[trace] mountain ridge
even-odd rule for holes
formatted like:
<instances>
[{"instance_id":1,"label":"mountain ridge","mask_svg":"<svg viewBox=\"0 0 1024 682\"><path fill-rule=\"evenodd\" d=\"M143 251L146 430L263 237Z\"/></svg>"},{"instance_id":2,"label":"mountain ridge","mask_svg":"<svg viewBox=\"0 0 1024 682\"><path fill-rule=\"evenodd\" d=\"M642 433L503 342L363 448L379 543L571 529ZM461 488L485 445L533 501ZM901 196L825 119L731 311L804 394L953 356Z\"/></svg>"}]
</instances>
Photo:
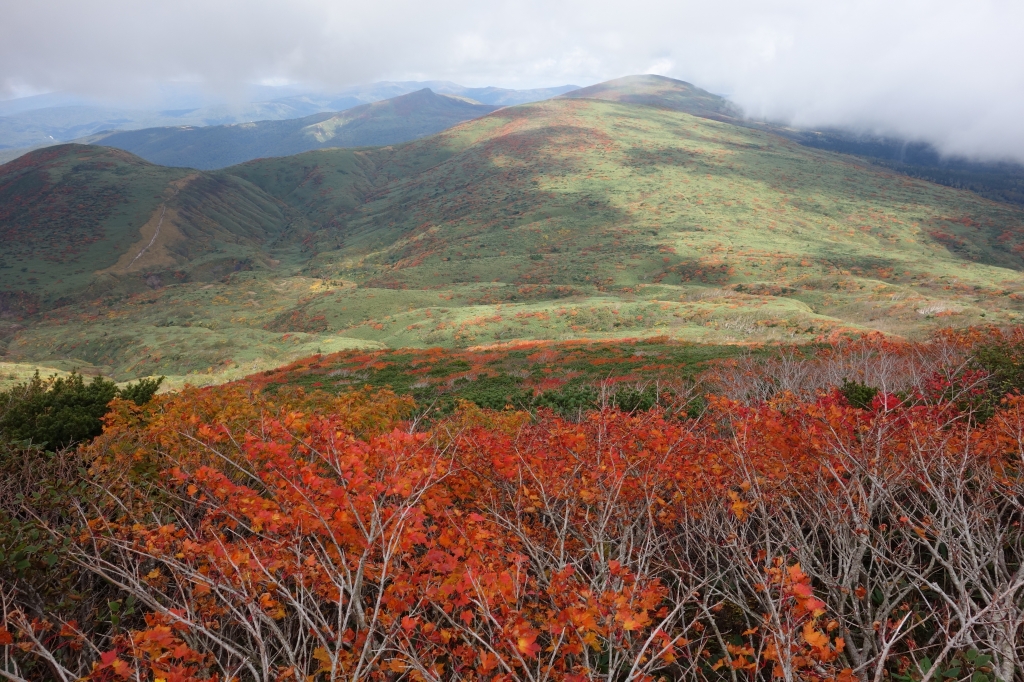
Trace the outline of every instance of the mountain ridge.
<instances>
[{"instance_id":1,"label":"mountain ridge","mask_svg":"<svg viewBox=\"0 0 1024 682\"><path fill-rule=\"evenodd\" d=\"M334 112L406 94L428 87L439 93L472 98L486 104L506 106L545 99L579 87L574 85L520 90L493 87L473 88L445 81L382 82L349 87L333 92L316 91L296 92L294 87L250 86L249 102L210 102L203 93L184 88L169 88L146 108L139 104L104 103L64 93L51 93L0 102L0 164L9 161L32 149L64 142L111 130L134 130L157 127L224 125L262 120L282 120L306 117L317 113Z\"/></svg>"},{"instance_id":2,"label":"mountain ridge","mask_svg":"<svg viewBox=\"0 0 1024 682\"><path fill-rule=\"evenodd\" d=\"M49 172L32 205L73 207L109 233L121 235L118 259L148 244L165 203L171 222L200 236L194 254L171 250L183 260L104 279L84 256L56 263L31 250L0 265L7 358L34 364L84 362L122 379L165 373L179 381L208 382L272 367L294 357L350 347L473 346L521 340L634 338L660 335L701 343L803 342L833 334L875 331L912 337L941 325L1014 322L1024 311L1024 210L896 174L851 157L804 147L769 132L655 106L573 97L503 108L426 138L382 147L322 149L197 174L172 198L172 186L196 171L152 166L123 152L74 145L0 170L6 188ZM0 230L14 224L27 236L52 223L41 207L32 220L0 219ZM257 235L233 216L243 207L266 222ZM59 300L54 283L38 272L66 279L60 286L87 294ZM37 296L35 312L19 302ZM119 214L135 206L137 219ZM53 203L66 189L69 202Z\"/></svg>"},{"instance_id":3,"label":"mountain ridge","mask_svg":"<svg viewBox=\"0 0 1024 682\"><path fill-rule=\"evenodd\" d=\"M643 74L622 77L559 95L559 99L595 99L630 104L638 104L674 110L705 118L733 122L742 118L742 112L734 105L724 98L704 90L688 82L653 74Z\"/></svg>"}]
</instances>

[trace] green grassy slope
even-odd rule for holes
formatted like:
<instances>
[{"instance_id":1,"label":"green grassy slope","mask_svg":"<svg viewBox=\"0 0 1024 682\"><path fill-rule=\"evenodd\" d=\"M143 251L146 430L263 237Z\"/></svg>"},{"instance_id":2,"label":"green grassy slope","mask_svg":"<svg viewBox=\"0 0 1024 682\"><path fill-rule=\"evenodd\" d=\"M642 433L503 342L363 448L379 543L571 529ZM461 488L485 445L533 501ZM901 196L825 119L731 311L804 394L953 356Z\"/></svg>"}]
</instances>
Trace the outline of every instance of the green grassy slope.
<instances>
[{"instance_id":1,"label":"green grassy slope","mask_svg":"<svg viewBox=\"0 0 1024 682\"><path fill-rule=\"evenodd\" d=\"M563 94L563 98L584 98L640 104L670 109L762 130L786 137L805 146L859 156L901 174L956 188L969 190L989 199L1024 206L1024 165L1007 162L979 161L963 158L945 157L933 146L924 142L867 135L848 130L834 129L816 130L795 128L775 123L744 118L741 111L726 100L682 81L651 75L626 77Z\"/></svg>"},{"instance_id":2,"label":"green grassy slope","mask_svg":"<svg viewBox=\"0 0 1024 682\"><path fill-rule=\"evenodd\" d=\"M126 150L154 163L170 166L180 166L210 170L241 163L255 158L286 156L314 149L334 147L354 147L396 144L438 132L458 123L487 114L497 108L456 97L436 94L427 88L416 92L334 113L320 113L300 119L262 121L229 125L198 127L169 127L107 133L87 138L87 142Z\"/></svg>"},{"instance_id":3,"label":"green grassy slope","mask_svg":"<svg viewBox=\"0 0 1024 682\"><path fill-rule=\"evenodd\" d=\"M207 185L248 193L248 210L208 189L173 208L207 230L248 229L249 262L208 275L200 264L230 251L225 244L194 254L176 251L188 276L178 281L166 268L161 280L128 294L98 296L41 314L19 316L9 338L6 361L86 363L122 379L161 373L200 383L267 369L297 356L356 347L446 346L468 347L526 339L613 339L660 336L703 343L799 342L839 331L876 330L913 336L939 325L1017 321L1024 310L1024 211L959 191L904 177L841 155L810 149L768 133L661 108L589 99L566 98L504 109L412 143L369 149L330 149L254 162L194 177L179 190ZM275 206L279 221L260 229L245 216L271 215ZM55 263L49 271L58 276L70 266Z\"/></svg>"}]
</instances>

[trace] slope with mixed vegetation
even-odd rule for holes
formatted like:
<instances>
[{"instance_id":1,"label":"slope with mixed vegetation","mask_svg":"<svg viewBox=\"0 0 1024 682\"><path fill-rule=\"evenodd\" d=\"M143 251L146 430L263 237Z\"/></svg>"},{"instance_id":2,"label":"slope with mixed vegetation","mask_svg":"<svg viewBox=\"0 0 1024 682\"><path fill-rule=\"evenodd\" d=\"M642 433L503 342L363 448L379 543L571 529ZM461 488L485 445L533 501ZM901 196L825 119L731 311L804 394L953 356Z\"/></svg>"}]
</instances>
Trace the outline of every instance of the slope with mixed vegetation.
<instances>
[{"instance_id":1,"label":"slope with mixed vegetation","mask_svg":"<svg viewBox=\"0 0 1024 682\"><path fill-rule=\"evenodd\" d=\"M137 172L88 176L90 166L73 161L83 154L122 154L72 146L46 151L69 172L65 184L94 194L98 206L106 183L123 194L149 176L163 178L136 203L120 205L141 215L119 228L135 238L101 260L47 266L46 275L61 280L69 270L79 278L63 298L43 295L50 284L17 258L5 258L6 360L92 368L123 379L157 374L200 383L268 369L294 358L356 347L476 346L519 340L601 340L656 336L702 343L803 342L836 332L876 330L897 335L918 335L938 325L1013 322L1024 309L1024 211L960 191L905 177L845 156L802 147L776 135L659 107L569 97L500 110L422 140L381 148L319 150L291 157L260 160L212 173L156 168L133 159ZM204 239L185 238L167 252L147 250L125 273L112 265L135 257L152 239L162 215L168 238L188 222ZM55 206L61 195L51 188L40 190L29 211ZM4 167L4 177L33 173L40 160ZM113 235L117 211L96 223ZM183 207L177 205L194 190L204 190Z\"/></svg>"},{"instance_id":2,"label":"slope with mixed vegetation","mask_svg":"<svg viewBox=\"0 0 1024 682\"><path fill-rule=\"evenodd\" d=\"M768 121L746 118L740 109L725 99L682 81L655 75L625 77L563 94L564 98L583 98L640 104L679 111L774 133L810 147L859 156L879 165L908 176L960 189L965 189L992 200L1024 206L1024 166L1010 161L985 161L945 155L929 143L838 128L818 130L788 126Z\"/></svg>"}]
</instances>

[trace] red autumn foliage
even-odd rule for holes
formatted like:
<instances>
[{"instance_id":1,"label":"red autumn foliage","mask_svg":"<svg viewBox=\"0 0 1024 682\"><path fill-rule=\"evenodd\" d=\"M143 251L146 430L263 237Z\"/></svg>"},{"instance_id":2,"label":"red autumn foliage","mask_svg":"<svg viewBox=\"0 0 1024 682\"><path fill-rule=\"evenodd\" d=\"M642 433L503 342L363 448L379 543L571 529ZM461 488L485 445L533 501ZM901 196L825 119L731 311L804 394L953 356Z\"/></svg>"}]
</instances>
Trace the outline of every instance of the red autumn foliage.
<instances>
[{"instance_id":1,"label":"red autumn foliage","mask_svg":"<svg viewBox=\"0 0 1024 682\"><path fill-rule=\"evenodd\" d=\"M357 392L337 398L298 392L268 398L241 385L161 397L144 410L119 403L103 435L90 446L91 475L107 492L95 501L68 500L83 521L66 539L77 564L136 598L146 612L130 626L93 630L88 668L71 670L55 641L38 633L61 629L9 608L0 641L9 655L46 658L70 679L257 680L619 680L692 679L877 680L896 674L927 681L957 670L1009 679L1023 660L1024 578L1020 572L1024 449L1024 398L1008 397L983 424L971 415L968 400L978 381L971 373L920 359L934 352L893 346L894 362L930 366L910 398L882 390L865 410L852 405L834 388L811 397L781 390L765 401L712 397L701 419L678 418L662 409L632 414L604 408L575 424L546 413L486 412L468 405L428 428L414 428L411 402L385 392ZM856 359L863 346L838 344L832 351ZM63 641L81 641L81 629L64 624ZM825 367L828 354L806 360Z\"/></svg>"}]
</instances>

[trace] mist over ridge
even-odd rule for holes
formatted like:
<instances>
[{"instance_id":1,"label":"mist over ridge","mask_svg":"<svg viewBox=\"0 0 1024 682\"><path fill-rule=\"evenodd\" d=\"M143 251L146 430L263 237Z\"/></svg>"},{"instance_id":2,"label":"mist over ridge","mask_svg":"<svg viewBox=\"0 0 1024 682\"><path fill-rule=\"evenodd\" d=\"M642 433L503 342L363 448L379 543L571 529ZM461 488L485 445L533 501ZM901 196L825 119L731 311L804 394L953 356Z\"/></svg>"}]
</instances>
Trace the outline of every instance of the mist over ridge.
<instances>
[{"instance_id":1,"label":"mist over ridge","mask_svg":"<svg viewBox=\"0 0 1024 682\"><path fill-rule=\"evenodd\" d=\"M49 0L6 7L0 27L0 97L53 91L123 99L173 84L190 83L228 100L241 98L251 83L277 85L301 83L332 91L374 81L445 80L473 86L493 85L518 89L574 83L584 86L633 73L655 73L681 79L727 96L749 115L803 127L838 127L932 143L943 153L986 159L1024 159L1024 45L1017 34L1024 23L1024 4L1006 1L912 0L823 3L800 0L758 2L739 0L711 3L641 0L625 8L610 2L498 2L485 4L446 0L427 5L397 0L361 5L308 0L294 2L218 0L145 7L119 0L79 3L68 0Z\"/></svg>"}]
</instances>

